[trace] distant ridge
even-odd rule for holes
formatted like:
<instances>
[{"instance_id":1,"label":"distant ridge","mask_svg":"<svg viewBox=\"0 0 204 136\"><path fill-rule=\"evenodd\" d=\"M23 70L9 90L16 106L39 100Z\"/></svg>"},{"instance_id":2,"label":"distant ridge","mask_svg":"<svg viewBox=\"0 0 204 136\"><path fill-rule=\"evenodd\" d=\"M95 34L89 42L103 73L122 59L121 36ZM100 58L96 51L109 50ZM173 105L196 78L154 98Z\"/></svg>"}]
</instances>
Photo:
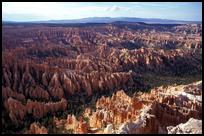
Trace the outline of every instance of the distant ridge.
<instances>
[{"instance_id":1,"label":"distant ridge","mask_svg":"<svg viewBox=\"0 0 204 136\"><path fill-rule=\"evenodd\" d=\"M56 20L38 21L21 22L13 21L2 21L2 23L51 23L58 24L75 23L105 23L122 22L141 22L149 24L200 24L203 22L201 21L192 21L174 20L165 19L149 18L143 18L125 17L119 17L115 18L107 17L91 17L87 18L78 19L64 20Z\"/></svg>"}]
</instances>

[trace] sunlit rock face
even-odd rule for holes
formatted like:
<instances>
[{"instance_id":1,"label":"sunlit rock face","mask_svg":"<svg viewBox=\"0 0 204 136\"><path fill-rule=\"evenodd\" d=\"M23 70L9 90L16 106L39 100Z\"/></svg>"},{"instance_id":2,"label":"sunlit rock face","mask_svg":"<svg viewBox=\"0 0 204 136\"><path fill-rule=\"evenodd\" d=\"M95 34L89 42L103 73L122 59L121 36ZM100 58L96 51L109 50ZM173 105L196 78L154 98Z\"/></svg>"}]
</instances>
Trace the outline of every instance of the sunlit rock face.
<instances>
[{"instance_id":1,"label":"sunlit rock face","mask_svg":"<svg viewBox=\"0 0 204 136\"><path fill-rule=\"evenodd\" d=\"M186 85L172 86L164 87L160 87L152 89L150 93L139 93L131 98L127 95L122 90L118 91L110 97L102 97L97 101L96 106L96 112L91 112L90 109L85 110L84 116L90 117L90 127L95 128L103 128L105 133L114 133L129 134L158 133L168 133L167 126L175 126L181 123L187 122L190 118L194 118L198 120L202 120L202 104L199 98L199 95L201 98L202 90L202 81ZM187 92L192 94L194 99L189 99L188 95L182 93ZM194 95L190 92L196 92Z\"/></svg>"},{"instance_id":2,"label":"sunlit rock face","mask_svg":"<svg viewBox=\"0 0 204 136\"><path fill-rule=\"evenodd\" d=\"M202 120L194 119L195 118L190 118L186 123L182 123L174 127L175 126L171 126L167 127L168 133L169 134L202 134Z\"/></svg>"},{"instance_id":3,"label":"sunlit rock face","mask_svg":"<svg viewBox=\"0 0 204 136\"><path fill-rule=\"evenodd\" d=\"M90 108L86 108L82 116L77 119L74 115L68 115L66 119L59 119L54 116L53 122L54 126L58 129L72 130L74 134L75 133L85 134L86 133L123 134L149 134L184 133L202 133L200 121L202 123L202 102L196 97L202 96L202 82L201 81L186 85L175 85L166 87L162 86L151 90L150 93L143 93L139 92L131 97L126 94L123 90L119 90L110 97L106 97L102 96L96 103L96 111ZM35 128L38 127L32 127L32 133L41 133L41 128L38 132ZM183 91L194 96L193 99L189 99L188 95L183 95ZM90 119L87 122L83 117ZM18 119L20 115L15 114Z\"/></svg>"},{"instance_id":4,"label":"sunlit rock face","mask_svg":"<svg viewBox=\"0 0 204 136\"><path fill-rule=\"evenodd\" d=\"M90 118L90 126L100 128L105 126L109 123L115 124L122 123L127 121L129 116L131 116L132 111L133 113L131 106L131 98L124 93L124 91L120 90L122 91L117 91L111 98L107 98L103 97L98 100L96 104L97 111L92 114Z\"/></svg>"},{"instance_id":5,"label":"sunlit rock face","mask_svg":"<svg viewBox=\"0 0 204 136\"><path fill-rule=\"evenodd\" d=\"M138 76L133 72L121 72L109 70L98 70L101 68L97 68L90 72L83 72L83 70L78 70L76 69L72 70L64 69L58 70L55 68L47 68L50 66L45 65L33 64L31 61L14 63L16 64L13 67L14 60L7 58L8 62L3 64L4 69L3 80L3 88L2 86L3 94L3 98L6 99L10 97L14 97L21 100L25 98L29 98L33 100L49 101L50 100L59 100L66 97L71 96L79 91L81 92L85 91L87 96L91 96L98 91L107 91L111 92L118 88L133 87L137 83L132 79ZM111 70L111 66L106 66L109 67ZM12 78L13 75L16 78ZM21 72L21 76L20 74L19 70ZM32 86L29 85L32 84Z\"/></svg>"},{"instance_id":6,"label":"sunlit rock face","mask_svg":"<svg viewBox=\"0 0 204 136\"><path fill-rule=\"evenodd\" d=\"M107 134L113 134L114 133L113 126L112 124L108 124L106 128L104 129L104 133Z\"/></svg>"}]
</instances>

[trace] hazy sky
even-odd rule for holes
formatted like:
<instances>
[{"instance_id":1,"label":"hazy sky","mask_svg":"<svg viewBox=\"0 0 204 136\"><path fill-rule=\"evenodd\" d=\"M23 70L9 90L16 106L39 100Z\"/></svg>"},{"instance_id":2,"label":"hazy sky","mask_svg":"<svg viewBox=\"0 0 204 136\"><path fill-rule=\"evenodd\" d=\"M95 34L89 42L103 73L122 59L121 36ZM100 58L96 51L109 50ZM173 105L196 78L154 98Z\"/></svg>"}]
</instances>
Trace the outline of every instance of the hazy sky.
<instances>
[{"instance_id":1,"label":"hazy sky","mask_svg":"<svg viewBox=\"0 0 204 136\"><path fill-rule=\"evenodd\" d=\"M153 18L172 19L176 20L197 21L202 21L202 2L2 2L2 20L19 21L24 21L47 20L71 19L74 19L90 17L130 17Z\"/></svg>"}]
</instances>

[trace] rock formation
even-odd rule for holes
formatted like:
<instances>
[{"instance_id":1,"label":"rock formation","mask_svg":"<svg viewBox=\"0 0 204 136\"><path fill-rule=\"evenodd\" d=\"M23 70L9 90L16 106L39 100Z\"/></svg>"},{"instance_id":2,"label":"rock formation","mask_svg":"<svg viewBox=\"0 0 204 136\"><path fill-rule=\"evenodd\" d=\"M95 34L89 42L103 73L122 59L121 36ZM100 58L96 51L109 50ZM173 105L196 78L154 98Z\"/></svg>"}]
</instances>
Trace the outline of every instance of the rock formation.
<instances>
[{"instance_id":1,"label":"rock formation","mask_svg":"<svg viewBox=\"0 0 204 136\"><path fill-rule=\"evenodd\" d=\"M184 77L192 76L202 73L202 25L198 24L166 25L156 25L140 23L127 23L116 22L105 24L68 24L64 25L54 24L42 24L38 25L34 24L3 24L2 29L2 96L3 130L12 129L14 125L19 130L35 120L39 121L48 115L50 119L54 116L53 123L59 131L81 133L167 133L166 126L175 126L181 123L187 122L189 118L202 119L202 91L201 81L191 85L177 86L173 86L168 88L160 87L152 89L150 93L138 93L132 97L128 96L139 91L146 91L151 85L142 80L146 73L147 74L163 75L182 79ZM38 125L35 124L30 127L32 134L41 129ZM143 114L144 107L150 107L149 111ZM62 115L64 118L69 113L66 119L60 119L56 116ZM96 107L96 110L91 109L90 107ZM76 115L80 113L81 119ZM29 122L23 122L26 118Z\"/></svg>"},{"instance_id":2,"label":"rock formation","mask_svg":"<svg viewBox=\"0 0 204 136\"><path fill-rule=\"evenodd\" d=\"M200 89L202 82L198 82L187 85L161 87L153 89L151 91L149 94L145 93L138 93L132 98L126 95L123 91L119 91L115 94L113 94L111 98L107 97L107 98L103 97L98 100L96 104L96 108L97 108L96 112L91 113L90 109L85 110L84 116L90 117L90 127L97 128L104 128L104 133L110 133L110 132L126 134L160 133L167 133L167 126L174 126L183 123L187 122L191 118L202 119L202 104L200 99L190 99L185 95L183 95L183 92L191 92L196 89L199 93L193 96L195 96L202 93L202 89Z\"/></svg>"},{"instance_id":3,"label":"rock formation","mask_svg":"<svg viewBox=\"0 0 204 136\"><path fill-rule=\"evenodd\" d=\"M174 127L172 126L167 127L168 133L169 134L202 134L202 120L199 120L191 118L185 123L182 123Z\"/></svg>"},{"instance_id":4,"label":"rock formation","mask_svg":"<svg viewBox=\"0 0 204 136\"><path fill-rule=\"evenodd\" d=\"M44 103L28 100L26 104L27 105L24 105L19 101L12 98L9 98L5 103L6 110L8 111L9 115L9 116L14 123L19 124L17 123L22 123L23 120L27 113L28 114L32 115L33 118L39 119L45 116L48 112L53 113L57 112L58 111L64 111L67 107L67 100L63 99L58 102L52 102Z\"/></svg>"},{"instance_id":5,"label":"rock formation","mask_svg":"<svg viewBox=\"0 0 204 136\"><path fill-rule=\"evenodd\" d=\"M38 126L40 125L36 123L32 123L30 126L29 130L25 133L28 134L48 134L48 133L47 129L43 126Z\"/></svg>"}]
</instances>

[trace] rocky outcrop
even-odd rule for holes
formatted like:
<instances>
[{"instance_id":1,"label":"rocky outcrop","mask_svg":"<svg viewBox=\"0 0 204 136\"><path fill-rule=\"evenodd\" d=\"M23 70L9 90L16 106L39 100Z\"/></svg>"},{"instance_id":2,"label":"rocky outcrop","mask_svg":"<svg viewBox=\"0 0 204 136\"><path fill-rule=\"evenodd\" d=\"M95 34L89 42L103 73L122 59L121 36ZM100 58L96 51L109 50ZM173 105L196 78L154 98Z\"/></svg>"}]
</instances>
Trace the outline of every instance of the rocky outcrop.
<instances>
[{"instance_id":1,"label":"rocky outcrop","mask_svg":"<svg viewBox=\"0 0 204 136\"><path fill-rule=\"evenodd\" d=\"M113 25L107 26L99 26L95 28L86 27L80 28L64 28L58 27L54 28L50 27L46 27L39 30L35 27L31 26L22 30L17 28L13 29L4 28L5 35L11 35L3 37L3 45L9 45L4 48L10 48L11 44L20 47L22 46L27 48L20 48L9 50L9 52L17 58L22 59L26 58L36 63L42 63L51 67L65 68L68 69L86 72L97 71L111 71L132 70L137 69L138 71L147 70L160 72L162 67L168 69L162 69L163 71L167 71L175 73L185 72L186 73L201 69L202 59L201 60L202 53L200 53L202 45L202 38L201 34L202 26L198 25L179 25L174 27L164 26L163 27L157 26L148 26L149 29L140 31L140 29L144 27L139 27L136 32L130 31L133 29L128 30L120 27L116 27ZM183 34L180 29L188 29L188 34ZM11 40L13 35L15 35L16 40ZM22 32L21 34L14 32L17 30ZM159 30L165 27L165 32ZM30 41L25 43L21 41ZM194 28L193 32L190 28ZM37 37L34 41L33 37ZM41 39L42 37L46 37L45 39ZM141 24L134 24L140 26ZM133 26L129 24L131 28Z\"/></svg>"},{"instance_id":2,"label":"rocky outcrop","mask_svg":"<svg viewBox=\"0 0 204 136\"><path fill-rule=\"evenodd\" d=\"M49 93L39 86L34 87L36 88L32 87L30 87L25 90L25 95L28 97L26 98L37 99L48 101L50 96L49 97Z\"/></svg>"},{"instance_id":3,"label":"rocky outcrop","mask_svg":"<svg viewBox=\"0 0 204 136\"><path fill-rule=\"evenodd\" d=\"M148 134L166 133L168 132L167 127L170 126L174 126L186 122L191 118L202 120L202 102L198 99L191 99L181 94L184 92L191 92L196 90L202 92L201 86L202 82L197 82L188 85L172 86L164 87L160 87L152 89L150 93L138 93L131 98L124 93L124 91L118 91L110 97L102 97L97 101L96 106L96 110L95 112L90 109L86 109L84 115L85 116L90 118L90 127L100 129L104 129L104 133L109 133L132 134L139 134L150 133Z\"/></svg>"},{"instance_id":4,"label":"rocky outcrop","mask_svg":"<svg viewBox=\"0 0 204 136\"><path fill-rule=\"evenodd\" d=\"M59 119L54 116L54 124L59 130L64 129L68 131L72 130L75 133L97 133L114 134L112 133L121 134L149 134L184 133L200 133L200 124L199 124L202 119L202 103L196 99L192 100L180 94L185 91L190 92L196 89L199 89L202 82L197 82L187 85L177 85L164 87L160 87L152 89L150 93L143 93L139 92L132 97L132 98L125 94L123 90L118 91L110 97L106 97L102 96L96 103L96 111L90 108L85 109L83 116L78 119L73 115L68 114L67 119ZM193 126L189 126L190 123L186 123L185 127L177 127L178 124L183 125L183 123L188 122L192 122ZM88 121L85 121L85 117L89 119ZM192 90L186 90L187 88ZM193 127L196 127L195 131Z\"/></svg>"},{"instance_id":5,"label":"rocky outcrop","mask_svg":"<svg viewBox=\"0 0 204 136\"><path fill-rule=\"evenodd\" d=\"M53 114L58 111L64 111L67 107L67 100L63 99L61 101L57 102L51 102L45 103L34 101L28 100L26 104L27 105L24 105L19 101L12 98L9 98L5 103L5 105L6 109L9 114L10 119L15 123L17 124L22 123L23 120L27 114L31 115L34 118L39 119L45 116L48 112Z\"/></svg>"},{"instance_id":6,"label":"rocky outcrop","mask_svg":"<svg viewBox=\"0 0 204 136\"><path fill-rule=\"evenodd\" d=\"M92 23L90 28L90 24L86 24L87 26L64 27L58 26L53 27L48 25L43 27L29 26L23 28L13 27L12 29L8 26L3 26L2 32L3 34L3 49L10 48L15 48L19 46L24 47L29 47L33 45L43 47L50 45L56 45L67 46L74 45L75 47L79 47L80 51L86 52L90 50L92 51L94 50L93 46L98 46L106 44L110 46L116 47L120 48L125 47L129 49L141 47L141 46L148 47L153 47L157 48L160 47L169 49L174 48L190 47L191 48L201 48L202 30L202 25L198 24L171 25L158 25L134 23L126 23L122 24L115 23L111 24L93 26ZM200 46L194 46L198 44ZM91 47L90 49L87 47Z\"/></svg>"},{"instance_id":7,"label":"rocky outcrop","mask_svg":"<svg viewBox=\"0 0 204 136\"><path fill-rule=\"evenodd\" d=\"M190 118L186 123L182 123L174 127L172 126L167 127L168 133L169 134L202 134L202 120L198 120L193 118Z\"/></svg>"},{"instance_id":8,"label":"rocky outcrop","mask_svg":"<svg viewBox=\"0 0 204 136\"><path fill-rule=\"evenodd\" d=\"M10 97L14 98L20 101L24 101L25 100L25 96L24 95L19 93L15 91L13 91L8 87L2 87L2 97L5 101L6 100Z\"/></svg>"},{"instance_id":9,"label":"rocky outcrop","mask_svg":"<svg viewBox=\"0 0 204 136\"><path fill-rule=\"evenodd\" d=\"M71 133L80 134L84 134L88 133L89 129L89 125L88 122L86 122L81 116L78 121L74 115L72 115L68 114L67 117L67 119L59 119L55 117L54 116L53 122L55 127L56 126L57 129L69 131L74 131Z\"/></svg>"},{"instance_id":10,"label":"rocky outcrop","mask_svg":"<svg viewBox=\"0 0 204 136\"><path fill-rule=\"evenodd\" d=\"M40 125L36 123L32 123L30 126L29 130L25 133L28 134L48 134L48 130L43 126L40 126Z\"/></svg>"},{"instance_id":11,"label":"rocky outcrop","mask_svg":"<svg viewBox=\"0 0 204 136\"><path fill-rule=\"evenodd\" d=\"M143 108L137 120L133 122L134 121L127 122L121 125L118 130L117 133L122 134L154 134L158 133L159 129L159 123L156 117L154 116L156 115L151 114L151 110L152 110L151 106L145 106L147 107Z\"/></svg>"},{"instance_id":12,"label":"rocky outcrop","mask_svg":"<svg viewBox=\"0 0 204 136\"><path fill-rule=\"evenodd\" d=\"M107 134L113 134L114 133L113 126L112 124L108 124L106 128L104 129L104 133Z\"/></svg>"},{"instance_id":13,"label":"rocky outcrop","mask_svg":"<svg viewBox=\"0 0 204 136\"><path fill-rule=\"evenodd\" d=\"M9 116L13 123L17 124L22 123L23 120L27 112L27 110L25 106L19 101L12 98L10 98L6 101L8 102L5 102L5 108L6 106L8 113L9 111Z\"/></svg>"},{"instance_id":14,"label":"rocky outcrop","mask_svg":"<svg viewBox=\"0 0 204 136\"><path fill-rule=\"evenodd\" d=\"M31 62L23 63L18 62L17 65L18 69L23 73L23 77L19 76L16 80L11 78L13 75L11 70L12 68L12 64L6 64L3 66L5 71L3 77L3 86L12 87L14 82L19 85L15 87L17 92L21 93L27 97L31 99L38 99L46 101L50 99L58 100L64 98L69 95L73 95L76 91L85 91L89 97L94 94L93 93L99 90L104 91L113 91L118 88L133 87L134 83L133 79L136 75L132 72L111 72L97 71L93 71L89 73L77 72L71 71L57 70L54 68L50 68L50 69L45 66L32 64ZM25 74L23 72L24 68L27 69ZM43 81L40 84L39 81ZM32 86L29 85L32 84Z\"/></svg>"},{"instance_id":15,"label":"rocky outcrop","mask_svg":"<svg viewBox=\"0 0 204 136\"><path fill-rule=\"evenodd\" d=\"M87 122L85 122L82 118L82 116L79 120L78 125L76 129L77 131L76 132L80 134L84 134L88 133L88 127L89 127Z\"/></svg>"}]
</instances>

